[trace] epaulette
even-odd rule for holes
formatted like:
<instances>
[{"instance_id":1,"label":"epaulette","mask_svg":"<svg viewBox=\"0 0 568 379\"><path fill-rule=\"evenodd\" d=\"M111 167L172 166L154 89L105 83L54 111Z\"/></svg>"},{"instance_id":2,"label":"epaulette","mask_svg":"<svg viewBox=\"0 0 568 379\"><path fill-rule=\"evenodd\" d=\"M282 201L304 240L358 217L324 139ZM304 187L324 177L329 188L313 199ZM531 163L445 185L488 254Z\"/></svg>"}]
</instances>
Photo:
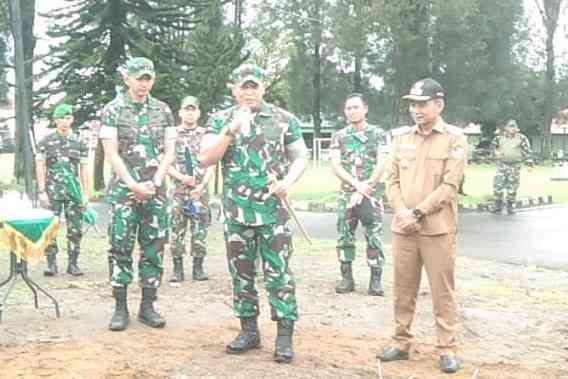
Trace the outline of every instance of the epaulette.
<instances>
[{"instance_id":1,"label":"epaulette","mask_svg":"<svg viewBox=\"0 0 568 379\"><path fill-rule=\"evenodd\" d=\"M446 131L450 134L457 136L465 135L463 129L456 126L450 124L446 124Z\"/></svg>"},{"instance_id":2,"label":"epaulette","mask_svg":"<svg viewBox=\"0 0 568 379\"><path fill-rule=\"evenodd\" d=\"M402 127L401 127L393 129L390 130L391 135L394 137L402 135L407 134L412 130L412 127L408 126L404 126Z\"/></svg>"}]
</instances>

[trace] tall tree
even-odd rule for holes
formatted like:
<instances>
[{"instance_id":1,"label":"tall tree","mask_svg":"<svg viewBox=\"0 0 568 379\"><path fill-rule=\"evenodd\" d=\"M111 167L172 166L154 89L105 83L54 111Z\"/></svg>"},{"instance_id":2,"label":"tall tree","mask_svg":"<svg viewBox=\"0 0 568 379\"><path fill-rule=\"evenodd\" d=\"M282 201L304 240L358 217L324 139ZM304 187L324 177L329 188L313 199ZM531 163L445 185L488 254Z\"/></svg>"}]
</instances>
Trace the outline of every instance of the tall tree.
<instances>
[{"instance_id":1,"label":"tall tree","mask_svg":"<svg viewBox=\"0 0 568 379\"><path fill-rule=\"evenodd\" d=\"M51 48L47 63L46 75L55 71L55 76L43 90L44 100L50 95L64 93L67 100L79 108L76 114L77 124L96 118L97 111L115 96L115 86L122 84L120 69L128 56L147 56L154 60L159 77L153 94L171 104L177 104L180 97L192 90L185 78L191 75L193 67L190 54L185 49L187 36L206 18L212 6L227 3L214 0L164 0L160 1L140 0L65 0L68 5L50 12L47 16L60 21L50 30L49 35L62 41ZM102 189L104 185L102 148L98 146L95 162L95 189Z\"/></svg>"},{"instance_id":2,"label":"tall tree","mask_svg":"<svg viewBox=\"0 0 568 379\"><path fill-rule=\"evenodd\" d=\"M544 125L543 129L545 137L544 154L549 155L551 150L550 143L550 139L552 119L555 113L554 106L556 98L555 69L555 52L554 39L558 24L560 14L565 2L564 0L534 0L535 3L539 10L543 24L546 30L546 64L545 87L544 118Z\"/></svg>"},{"instance_id":3,"label":"tall tree","mask_svg":"<svg viewBox=\"0 0 568 379\"><path fill-rule=\"evenodd\" d=\"M16 97L17 125L15 132L16 147L14 165L14 172L17 179L25 178L26 190L28 195L32 196L32 184L31 180L32 172L31 155L29 135L28 131L33 129L32 115L33 93L33 63L36 40L33 33L33 28L35 17L35 0L18 0L20 1L10 2L10 22L14 39L20 38L20 41L16 41L15 45L18 45L15 52L20 53L15 61L18 69L23 69L17 74L16 86L18 90Z\"/></svg>"}]
</instances>

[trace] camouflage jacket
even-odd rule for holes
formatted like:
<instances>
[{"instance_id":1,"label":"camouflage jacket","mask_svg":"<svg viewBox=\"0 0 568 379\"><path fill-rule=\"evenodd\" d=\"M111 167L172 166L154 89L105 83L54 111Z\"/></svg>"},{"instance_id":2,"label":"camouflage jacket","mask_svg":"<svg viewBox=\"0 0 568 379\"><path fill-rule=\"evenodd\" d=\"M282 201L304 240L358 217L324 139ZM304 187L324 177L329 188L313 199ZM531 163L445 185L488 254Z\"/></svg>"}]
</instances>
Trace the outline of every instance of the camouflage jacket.
<instances>
[{"instance_id":1,"label":"camouflage jacket","mask_svg":"<svg viewBox=\"0 0 568 379\"><path fill-rule=\"evenodd\" d=\"M183 174L191 176L195 176L197 185L202 182L206 171L207 170L199 165L198 156L200 151L202 138L205 133L205 128L198 126L193 129L189 129L182 126L177 127L176 154L176 160L175 167L177 171ZM175 194L187 194L194 188L193 186L187 187L182 185L177 179L173 178L175 185ZM186 151L189 153L191 163L187 162L186 155ZM194 171L192 173L188 172L189 167Z\"/></svg>"},{"instance_id":2,"label":"camouflage jacket","mask_svg":"<svg viewBox=\"0 0 568 379\"><path fill-rule=\"evenodd\" d=\"M503 163L519 163L524 162L528 164L533 164L532 152L529 139L525 135L521 133L517 133L510 137L506 136L504 133L500 133L493 139L490 146L492 153L495 158ZM503 161L503 159L496 157L496 154L500 149L503 139L516 139L518 137L519 143L518 147L521 159L517 162L507 162Z\"/></svg>"},{"instance_id":3,"label":"camouflage jacket","mask_svg":"<svg viewBox=\"0 0 568 379\"><path fill-rule=\"evenodd\" d=\"M69 172L79 180L80 168L80 164L88 164L88 146L80 139L78 134L71 132L67 137L63 136L56 130L42 139L37 146L36 160L44 160L46 168L46 190L50 198L56 200L71 200L66 182L65 175Z\"/></svg>"},{"instance_id":4,"label":"camouflage jacket","mask_svg":"<svg viewBox=\"0 0 568 379\"><path fill-rule=\"evenodd\" d=\"M384 130L376 126L368 124L364 130L357 131L350 125L336 132L333 136L330 146L330 150L336 150L340 158L342 168L359 181L363 181L370 178L377 164L377 153L382 151L386 155L387 135ZM341 192L354 192L356 189L346 182L341 182Z\"/></svg>"},{"instance_id":5,"label":"camouflage jacket","mask_svg":"<svg viewBox=\"0 0 568 379\"><path fill-rule=\"evenodd\" d=\"M253 226L277 223L278 216L287 215L284 207L276 196L269 196L269 190L270 180L274 178L280 180L287 175L290 163L288 156L288 149L292 146L306 149L302 135L299 120L291 114L273 105L264 102L251 124L251 130L246 136L239 134L234 137L221 160L224 185L224 199L223 204L226 222ZM207 125L207 133L219 134L223 128L231 122L236 109L232 107L212 115Z\"/></svg>"},{"instance_id":6,"label":"camouflage jacket","mask_svg":"<svg viewBox=\"0 0 568 379\"><path fill-rule=\"evenodd\" d=\"M101 121L102 125L99 135L100 138L116 137L118 141L118 152L132 177L138 182L151 180L160 164L160 157L163 153L166 139L175 138L176 134L174 119L171 110L167 104L149 96L144 103L134 103L127 93L119 93L116 98L109 103L103 108ZM129 191L126 185L115 173L109 183L108 194L111 202L128 195Z\"/></svg>"}]
</instances>

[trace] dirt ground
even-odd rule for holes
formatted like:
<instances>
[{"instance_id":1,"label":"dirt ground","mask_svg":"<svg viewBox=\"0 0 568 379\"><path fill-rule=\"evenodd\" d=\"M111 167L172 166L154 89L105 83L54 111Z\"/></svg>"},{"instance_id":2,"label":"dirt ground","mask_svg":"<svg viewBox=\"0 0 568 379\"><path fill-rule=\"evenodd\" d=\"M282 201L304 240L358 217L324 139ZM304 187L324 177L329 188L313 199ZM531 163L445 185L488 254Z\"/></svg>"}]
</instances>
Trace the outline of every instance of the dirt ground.
<instances>
[{"instance_id":1,"label":"dirt ground","mask_svg":"<svg viewBox=\"0 0 568 379\"><path fill-rule=\"evenodd\" d=\"M301 318L297 325L295 337L296 358L291 365L280 365L272 361L275 326L269 319L266 293L261 291L262 314L260 324L264 348L238 356L224 354L225 345L237 334L239 326L231 311L231 290L218 226L212 229L211 254L206 262L210 280L206 282L187 281L177 288L164 283L159 293L158 308L169 324L162 330L151 329L135 321L141 291L132 285L129 297L131 324L125 332L111 332L106 329L114 306L106 275L104 234L91 232L80 262L86 275L77 279L63 273L50 279L42 277L43 262L30 267L30 276L46 288L60 301L61 317L57 318L48 299L40 295L40 309L34 309L32 295L21 280L10 295L0 323L0 378L378 378L379 374L375 354L390 343L392 328L392 273L388 254L384 283L388 295L384 298L370 297L366 294L369 272L362 256L355 263L356 293L339 296L333 291L339 276L333 241L318 241L310 247L298 238L293 264L296 277ZM428 284L423 280L413 329L419 342L409 361L383 364L384 379L433 378L568 378L567 344L568 274L559 271L458 258L457 281L461 320L460 357L463 361L462 370L452 376L440 374L434 346L435 338ZM0 280L7 276L7 254L0 255ZM59 258L60 273L66 268L63 253ZM165 280L172 267L167 256ZM186 263L186 273L192 268Z\"/></svg>"}]
</instances>

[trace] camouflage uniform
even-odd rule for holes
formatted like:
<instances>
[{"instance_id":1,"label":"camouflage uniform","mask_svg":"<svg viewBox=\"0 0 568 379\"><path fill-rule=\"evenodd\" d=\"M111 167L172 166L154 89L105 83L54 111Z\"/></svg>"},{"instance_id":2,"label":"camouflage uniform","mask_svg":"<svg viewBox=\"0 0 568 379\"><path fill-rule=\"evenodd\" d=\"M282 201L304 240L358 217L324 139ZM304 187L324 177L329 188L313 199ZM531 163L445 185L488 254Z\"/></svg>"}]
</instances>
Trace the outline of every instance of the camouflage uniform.
<instances>
[{"instance_id":1,"label":"camouflage uniform","mask_svg":"<svg viewBox=\"0 0 568 379\"><path fill-rule=\"evenodd\" d=\"M187 227L189 221L191 233L191 256L202 258L206 256L207 252L207 230L211 221L211 213L209 207L209 193L206 186L199 199L196 218L185 215L184 206L190 198L190 192L195 189L195 186L185 186L173 177L175 186L173 195L172 240L171 253L173 257L181 257L185 255L185 239ZM187 148L190 152L193 168L196 179L196 184L202 183L206 170L198 165L198 156L200 149L201 141L206 129L199 127L191 129L180 126L178 129L178 136L176 144L176 170L185 175L191 175L186 171L185 160L185 153Z\"/></svg>"},{"instance_id":2,"label":"camouflage uniform","mask_svg":"<svg viewBox=\"0 0 568 379\"><path fill-rule=\"evenodd\" d=\"M520 184L520 171L523 161L532 166L532 153L529 140L526 136L518 132L509 137L503 133L495 137L490 145L493 152L502 151L503 148L512 151L501 158L497 158L497 168L493 186L495 199L497 203L503 201L505 191L507 192L506 199L508 207L512 207L516 200L517 191Z\"/></svg>"},{"instance_id":3,"label":"camouflage uniform","mask_svg":"<svg viewBox=\"0 0 568 379\"><path fill-rule=\"evenodd\" d=\"M56 131L41 140L37 147L36 160L44 160L46 165L46 190L50 203L50 208L58 217L64 211L67 228L67 242L68 254L73 254L79 255L82 232L81 214L83 209L82 204L77 203L70 194L66 182L65 175L70 173L79 179L80 171L80 165L88 165L88 146L80 140L78 135L72 132L66 137ZM55 256L58 252L57 241L54 237L46 251L45 256Z\"/></svg>"},{"instance_id":4,"label":"camouflage uniform","mask_svg":"<svg viewBox=\"0 0 568 379\"><path fill-rule=\"evenodd\" d=\"M289 162L287 158L289 145L300 143L305 151L299 120L287 112L264 101L251 124L250 133L236 135L222 158L222 170L224 181L224 194L223 205L225 220L224 232L227 251L228 264L233 284L233 302L235 315L240 318L256 317L259 312L258 293L255 284L257 273L256 257L258 251L262 259L262 266L273 320L296 320L298 316L295 289L295 282L289 263L293 251L292 234L289 222L290 216L284 205L277 197L268 193L271 179L281 180L288 172ZM230 124L237 109L233 107L212 116L207 127L207 132L219 134L225 126Z\"/></svg>"},{"instance_id":5,"label":"camouflage uniform","mask_svg":"<svg viewBox=\"0 0 568 379\"><path fill-rule=\"evenodd\" d=\"M360 221L365 229L365 236L367 243L367 262L370 267L384 267L384 250L381 242L383 223L382 188L376 186L372 194L373 202L365 198L357 207L347 208L353 194L357 191L349 184L342 181L340 191L337 212L337 229L338 233L337 246L338 259L342 262L352 262L355 258L355 230ZM348 126L334 134L330 147L333 151L338 149L342 168L359 181L364 181L370 178L377 164L377 150L386 148L386 134L382 129L375 126L367 125L363 131L356 131L352 126Z\"/></svg>"},{"instance_id":6,"label":"camouflage uniform","mask_svg":"<svg viewBox=\"0 0 568 379\"><path fill-rule=\"evenodd\" d=\"M110 220L108 232L110 242L109 259L112 263L111 284L114 288L128 286L133 280L133 263L132 254L136 236L142 253L138 264L139 272L139 285L143 288L159 288L163 271L162 261L164 246L168 240L168 231L167 192L164 185L157 188L155 196L141 202L134 198L126 184L115 173L109 183L107 200L110 205ZM104 138L111 134L116 135L118 139L118 152L133 179L138 182L151 181L160 163L159 156L163 153L165 140L176 137L174 118L168 105L150 96L142 103L134 103L128 94L122 92L103 108L100 137Z\"/></svg>"}]
</instances>

